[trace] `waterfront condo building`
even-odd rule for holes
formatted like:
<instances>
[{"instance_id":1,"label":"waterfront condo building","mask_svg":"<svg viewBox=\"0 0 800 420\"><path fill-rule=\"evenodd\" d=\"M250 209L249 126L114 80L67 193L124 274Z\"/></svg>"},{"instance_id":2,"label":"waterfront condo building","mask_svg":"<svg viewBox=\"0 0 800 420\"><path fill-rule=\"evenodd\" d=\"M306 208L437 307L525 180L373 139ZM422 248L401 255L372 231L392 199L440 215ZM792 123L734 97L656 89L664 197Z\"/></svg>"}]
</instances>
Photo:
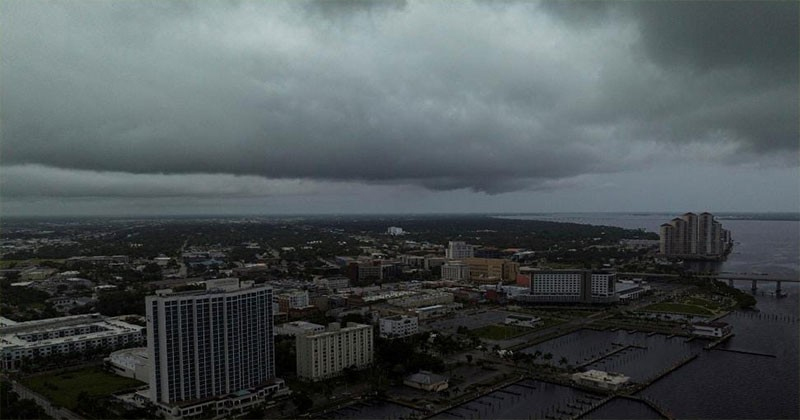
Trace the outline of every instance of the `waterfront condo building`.
<instances>
[{"instance_id":1,"label":"waterfront condo building","mask_svg":"<svg viewBox=\"0 0 800 420\"><path fill-rule=\"evenodd\" d=\"M341 375L346 368L362 369L372 364L373 360L373 326L349 322L344 328L338 323L331 323L324 332L296 336L297 374L300 379L312 381L317 381Z\"/></svg>"},{"instance_id":2,"label":"waterfront condo building","mask_svg":"<svg viewBox=\"0 0 800 420\"><path fill-rule=\"evenodd\" d=\"M215 416L236 414L244 411L246 407L259 403L267 396L285 390L284 382L275 378L272 301L272 288L230 278L206 281L206 289L173 293L170 289L161 290L146 298L148 357L152 364L150 379L150 398L170 418L196 415L211 409Z\"/></svg>"},{"instance_id":3,"label":"waterfront condo building","mask_svg":"<svg viewBox=\"0 0 800 420\"><path fill-rule=\"evenodd\" d=\"M675 218L660 226L660 253L667 256L719 258L728 251L731 241L730 232L722 228L720 223L716 221L711 213L705 212L698 215L691 213L686 213L679 218Z\"/></svg>"},{"instance_id":4,"label":"waterfront condo building","mask_svg":"<svg viewBox=\"0 0 800 420\"><path fill-rule=\"evenodd\" d=\"M587 270L544 270L531 272L531 287L530 295L520 295L516 299L538 302L570 302L593 303L609 303L617 300L616 291L616 277L614 273L600 271L594 272Z\"/></svg>"}]
</instances>

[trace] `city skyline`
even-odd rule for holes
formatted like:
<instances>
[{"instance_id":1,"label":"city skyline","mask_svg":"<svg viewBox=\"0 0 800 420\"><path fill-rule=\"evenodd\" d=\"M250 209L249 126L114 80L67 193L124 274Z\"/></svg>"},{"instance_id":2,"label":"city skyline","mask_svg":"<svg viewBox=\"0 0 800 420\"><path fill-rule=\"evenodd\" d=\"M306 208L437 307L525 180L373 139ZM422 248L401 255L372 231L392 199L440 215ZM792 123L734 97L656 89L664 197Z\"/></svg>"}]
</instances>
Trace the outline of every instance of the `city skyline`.
<instances>
[{"instance_id":1,"label":"city skyline","mask_svg":"<svg viewBox=\"0 0 800 420\"><path fill-rule=\"evenodd\" d=\"M798 2L433 2L411 1L253 2L68 2L6 1L0 5L2 134L0 145L0 210L3 215L111 215L661 211L703 209L712 212L796 211L800 208L798 128Z\"/></svg>"}]
</instances>

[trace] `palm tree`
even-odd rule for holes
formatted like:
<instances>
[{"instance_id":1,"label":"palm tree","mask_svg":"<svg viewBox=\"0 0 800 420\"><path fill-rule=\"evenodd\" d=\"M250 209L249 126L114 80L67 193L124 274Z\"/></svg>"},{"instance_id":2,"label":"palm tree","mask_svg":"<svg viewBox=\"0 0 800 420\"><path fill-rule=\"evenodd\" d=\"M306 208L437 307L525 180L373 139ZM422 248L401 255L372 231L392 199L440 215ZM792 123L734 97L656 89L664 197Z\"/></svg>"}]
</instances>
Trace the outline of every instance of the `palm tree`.
<instances>
[{"instance_id":1,"label":"palm tree","mask_svg":"<svg viewBox=\"0 0 800 420\"><path fill-rule=\"evenodd\" d=\"M562 366L567 364L568 362L567 358L562 356L559 361L559 364L562 365Z\"/></svg>"}]
</instances>

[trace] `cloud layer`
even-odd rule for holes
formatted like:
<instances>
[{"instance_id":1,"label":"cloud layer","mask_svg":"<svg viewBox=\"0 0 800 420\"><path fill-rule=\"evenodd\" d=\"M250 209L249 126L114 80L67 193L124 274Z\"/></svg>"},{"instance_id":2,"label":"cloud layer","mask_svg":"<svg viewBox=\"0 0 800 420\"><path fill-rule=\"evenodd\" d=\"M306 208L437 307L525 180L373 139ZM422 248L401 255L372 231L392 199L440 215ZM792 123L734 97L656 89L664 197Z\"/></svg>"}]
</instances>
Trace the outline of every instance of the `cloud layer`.
<instances>
[{"instance_id":1,"label":"cloud layer","mask_svg":"<svg viewBox=\"0 0 800 420\"><path fill-rule=\"evenodd\" d=\"M798 2L500 2L59 2L13 1L2 2L0 74L3 127L3 195L106 196L248 196L313 192L312 183L351 182L381 185L409 184L432 190L468 189L491 193L555 187L576 177L645 168L666 158L737 164L768 159L783 165L797 165L798 111ZM50 189L31 186L52 176Z\"/></svg>"}]
</instances>

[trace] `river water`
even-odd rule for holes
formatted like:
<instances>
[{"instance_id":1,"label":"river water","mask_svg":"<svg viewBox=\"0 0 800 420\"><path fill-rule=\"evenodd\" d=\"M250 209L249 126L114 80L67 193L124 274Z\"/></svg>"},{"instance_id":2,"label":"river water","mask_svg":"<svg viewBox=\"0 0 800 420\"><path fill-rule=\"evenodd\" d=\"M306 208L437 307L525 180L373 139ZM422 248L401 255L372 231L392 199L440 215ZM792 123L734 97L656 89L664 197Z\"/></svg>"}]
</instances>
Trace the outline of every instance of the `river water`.
<instances>
[{"instance_id":1,"label":"river water","mask_svg":"<svg viewBox=\"0 0 800 420\"><path fill-rule=\"evenodd\" d=\"M758 301L755 311L737 311L722 319L733 326L735 336L719 350L699 351L699 357L639 393L679 418L800 418L800 349L798 343L800 339L798 318L800 307L798 284L783 284L783 290L789 293L787 297L778 298L768 293L775 287L767 282L755 294ZM723 272L746 273L763 273L781 277L799 278L800 274L800 221L752 220L721 220L723 227L731 231L736 245L727 260L715 268ZM515 218L580 223L657 231L658 226L676 215L659 214L555 214L547 215L515 216ZM591 418L636 418L643 413L642 408L630 402L615 400L590 414ZM581 340L573 345L577 348L591 348L606 343L607 338ZM726 350L757 352L765 355L743 354ZM736 286L749 289L749 283Z\"/></svg>"}]
</instances>

